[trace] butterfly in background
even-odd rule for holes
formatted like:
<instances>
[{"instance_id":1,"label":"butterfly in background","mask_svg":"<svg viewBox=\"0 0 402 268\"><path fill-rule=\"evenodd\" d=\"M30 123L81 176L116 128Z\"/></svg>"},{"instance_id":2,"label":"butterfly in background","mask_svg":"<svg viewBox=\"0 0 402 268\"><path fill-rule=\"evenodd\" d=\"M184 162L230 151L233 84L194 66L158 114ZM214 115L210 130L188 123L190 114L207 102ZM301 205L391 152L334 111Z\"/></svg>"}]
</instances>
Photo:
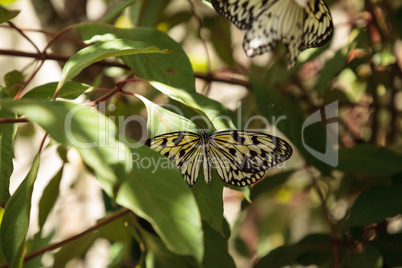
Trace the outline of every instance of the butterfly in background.
<instances>
[{"instance_id":1,"label":"butterfly in background","mask_svg":"<svg viewBox=\"0 0 402 268\"><path fill-rule=\"evenodd\" d=\"M333 27L332 18L329 9L323 0L211 0L212 4L215 10L229 20L237 27L242 30L248 30L245 35L243 42L243 48L247 56L251 57L262 54L273 49L278 41L282 41L287 48L287 65L288 69L292 68L295 64L299 53L308 48L317 47L322 46L328 42L332 35L333 31Z\"/></svg>"},{"instance_id":2,"label":"butterfly in background","mask_svg":"<svg viewBox=\"0 0 402 268\"><path fill-rule=\"evenodd\" d=\"M267 134L249 131L245 131L227 130L208 135L205 132L200 135L195 133L184 131L164 134L148 139L145 143L152 149L171 159L179 169L189 186L193 186L198 178L201 162L203 162L205 180L208 184L211 180L211 166L216 168L218 175L227 183L237 186L246 186L256 182L264 176L267 169L275 166L291 157L293 151L291 146L283 139Z\"/></svg>"}]
</instances>

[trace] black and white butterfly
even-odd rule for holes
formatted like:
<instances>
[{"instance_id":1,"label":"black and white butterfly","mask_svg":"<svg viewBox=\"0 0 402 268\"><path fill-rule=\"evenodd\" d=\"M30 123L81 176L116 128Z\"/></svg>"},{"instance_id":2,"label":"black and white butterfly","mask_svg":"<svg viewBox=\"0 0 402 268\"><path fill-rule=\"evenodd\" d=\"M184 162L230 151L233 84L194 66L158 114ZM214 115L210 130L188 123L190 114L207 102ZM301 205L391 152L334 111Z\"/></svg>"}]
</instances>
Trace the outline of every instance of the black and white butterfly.
<instances>
[{"instance_id":1,"label":"black and white butterfly","mask_svg":"<svg viewBox=\"0 0 402 268\"><path fill-rule=\"evenodd\" d=\"M145 142L152 149L171 159L179 169L189 186L193 186L198 178L201 162L203 162L205 179L208 184L211 179L211 166L216 168L218 175L227 183L237 186L245 186L256 182L264 176L267 169L275 166L291 157L292 153L292 147L283 139L267 134L249 131L245 131L228 130L214 133L210 136L205 133L200 135L192 132L183 131L164 134L149 139Z\"/></svg>"},{"instance_id":2,"label":"black and white butterfly","mask_svg":"<svg viewBox=\"0 0 402 268\"><path fill-rule=\"evenodd\" d=\"M287 48L288 69L295 65L299 53L307 48L318 47L327 43L331 37L333 32L333 27L332 18L329 9L323 0L211 0L212 4L216 11L228 19L241 30L248 30L245 35L243 42L243 48L247 56L252 57L273 49L278 41L283 42Z\"/></svg>"}]
</instances>

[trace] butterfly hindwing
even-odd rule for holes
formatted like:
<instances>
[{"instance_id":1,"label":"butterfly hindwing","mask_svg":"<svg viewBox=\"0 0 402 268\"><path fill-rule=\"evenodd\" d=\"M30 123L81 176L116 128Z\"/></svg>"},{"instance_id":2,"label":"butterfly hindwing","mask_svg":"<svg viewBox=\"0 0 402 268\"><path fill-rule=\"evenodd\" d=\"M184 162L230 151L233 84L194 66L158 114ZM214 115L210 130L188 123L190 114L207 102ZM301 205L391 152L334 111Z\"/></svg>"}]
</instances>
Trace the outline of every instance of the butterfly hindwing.
<instances>
[{"instance_id":1,"label":"butterfly hindwing","mask_svg":"<svg viewBox=\"0 0 402 268\"><path fill-rule=\"evenodd\" d=\"M212 134L209 141L210 147L209 155L220 177L227 183L237 186L244 186L252 184L259 180L264 176L267 169L275 166L280 163L289 159L292 154L292 147L285 141L277 137L262 133L246 131L222 131Z\"/></svg>"},{"instance_id":2,"label":"butterfly hindwing","mask_svg":"<svg viewBox=\"0 0 402 268\"><path fill-rule=\"evenodd\" d=\"M182 131L184 132L175 132L164 134L148 139L146 143L150 148L158 152L172 160L173 162L179 169L186 181L190 186L194 185L198 177L199 171L203 156L201 143L202 143L201 137L196 133Z\"/></svg>"}]
</instances>

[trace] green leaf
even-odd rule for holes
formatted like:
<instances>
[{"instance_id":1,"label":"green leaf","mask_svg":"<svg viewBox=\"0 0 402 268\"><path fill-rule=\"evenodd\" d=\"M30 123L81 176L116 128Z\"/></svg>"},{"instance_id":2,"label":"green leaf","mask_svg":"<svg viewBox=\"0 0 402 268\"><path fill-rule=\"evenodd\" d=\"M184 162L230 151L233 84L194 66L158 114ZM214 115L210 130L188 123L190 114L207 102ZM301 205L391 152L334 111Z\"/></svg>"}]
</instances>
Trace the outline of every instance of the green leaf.
<instances>
[{"instance_id":1,"label":"green leaf","mask_svg":"<svg viewBox=\"0 0 402 268\"><path fill-rule=\"evenodd\" d=\"M60 81L58 85L58 89L65 85L66 83L80 73L83 69L96 62L110 57L114 57L126 55L149 53L168 53L168 50L160 50L160 49L140 41L135 41L120 39L116 39L112 40L107 40L103 42L99 42L95 44L85 48L79 51L70 58L64 65Z\"/></svg>"},{"instance_id":2,"label":"green leaf","mask_svg":"<svg viewBox=\"0 0 402 268\"><path fill-rule=\"evenodd\" d=\"M182 255L192 255L197 261L201 262L203 254L203 237L200 214L194 197L190 189L185 182L179 171L170 160L153 151L146 146L132 144L132 161L133 167L132 171L121 183L116 196L116 202L121 205L132 210L136 214L150 222L168 249L174 253Z\"/></svg>"},{"instance_id":3,"label":"green leaf","mask_svg":"<svg viewBox=\"0 0 402 268\"><path fill-rule=\"evenodd\" d=\"M26 177L9 200L6 206L4 213L0 231L1 243L3 252L8 264L10 268L17 267L21 267L24 253L25 240L29 225L31 202L34 181L36 180L37 174L39 167L39 157L36 157L29 172Z\"/></svg>"},{"instance_id":4,"label":"green leaf","mask_svg":"<svg viewBox=\"0 0 402 268\"><path fill-rule=\"evenodd\" d=\"M232 47L232 39L231 32L230 28L231 26L228 20L222 16L213 16L209 17L204 17L204 27L208 28L211 32L211 36L217 37L211 39L213 45L216 51L219 56L224 62L230 66L234 65L233 53L233 49L227 49Z\"/></svg>"},{"instance_id":5,"label":"green leaf","mask_svg":"<svg viewBox=\"0 0 402 268\"><path fill-rule=\"evenodd\" d=\"M384 260L388 267L401 267L402 265L402 254L401 256L402 248L402 233L397 233L399 234L394 234L386 235L379 237L373 241L372 242L376 247L382 254Z\"/></svg>"},{"instance_id":6,"label":"green leaf","mask_svg":"<svg viewBox=\"0 0 402 268\"><path fill-rule=\"evenodd\" d=\"M293 245L292 249L294 252L294 256L296 256L296 262L303 265L310 265L315 264L322 268L325 265L329 265L333 262L333 257L331 247L331 240L328 234L313 234L307 236L297 243L298 244Z\"/></svg>"},{"instance_id":7,"label":"green leaf","mask_svg":"<svg viewBox=\"0 0 402 268\"><path fill-rule=\"evenodd\" d=\"M5 7L0 6L0 24L1 24L5 22L10 20L18 15L20 11L18 10L10 10L3 8Z\"/></svg>"},{"instance_id":8,"label":"green leaf","mask_svg":"<svg viewBox=\"0 0 402 268\"><path fill-rule=\"evenodd\" d=\"M267 267L274 268L281 268L285 266L290 265L294 263L294 257L295 259L294 253L291 246L281 246L276 248L271 251L265 256L260 259L254 267L257 268L263 268Z\"/></svg>"},{"instance_id":9,"label":"green leaf","mask_svg":"<svg viewBox=\"0 0 402 268\"><path fill-rule=\"evenodd\" d=\"M174 267L181 267L185 268L192 267L199 267L194 259L190 259L173 253L169 250L166 247L159 238L148 232L144 230L141 230L142 238L143 236L145 247L146 245L145 267L154 268L165 268L163 267L170 268L174 263Z\"/></svg>"},{"instance_id":10,"label":"green leaf","mask_svg":"<svg viewBox=\"0 0 402 268\"><path fill-rule=\"evenodd\" d=\"M53 255L54 259L53 267L66 267L68 262L73 259L77 257L84 257L85 255L91 247L98 237L98 232L93 232L85 235L69 242L64 244L57 252Z\"/></svg>"},{"instance_id":11,"label":"green leaf","mask_svg":"<svg viewBox=\"0 0 402 268\"><path fill-rule=\"evenodd\" d=\"M251 188L251 194L250 198L251 200L255 200L258 196L265 193L270 190L271 190L287 181L288 178L293 174L294 170L289 170L291 171L286 171L275 174L270 176L266 176L266 178L262 180Z\"/></svg>"},{"instance_id":12,"label":"green leaf","mask_svg":"<svg viewBox=\"0 0 402 268\"><path fill-rule=\"evenodd\" d=\"M53 267L66 267L66 264L71 260L75 258L81 258L85 256L93 245L96 240L100 238L104 238L112 243L121 242L125 245L129 245L131 243L132 237L129 230L129 227L133 226L132 219L132 215L126 213L126 215L116 218L97 228L96 232L87 233L83 236L73 240L67 242L62 245L58 252L54 254L54 262ZM100 220L100 221L104 220L109 217L104 217L106 218ZM112 214L107 216L113 216Z\"/></svg>"},{"instance_id":13,"label":"green leaf","mask_svg":"<svg viewBox=\"0 0 402 268\"><path fill-rule=\"evenodd\" d=\"M339 50L325 65L318 78L315 88L319 96L322 97L329 91L333 89L330 85L330 84L334 78L340 74L345 68L347 64L348 58L347 60L347 56L343 50Z\"/></svg>"},{"instance_id":14,"label":"green leaf","mask_svg":"<svg viewBox=\"0 0 402 268\"><path fill-rule=\"evenodd\" d=\"M362 226L381 221L389 217L393 217L401 213L402 203L402 186L381 186L383 185L374 187L362 192L358 197L352 206L351 209L349 218L345 221L345 227Z\"/></svg>"},{"instance_id":15,"label":"green leaf","mask_svg":"<svg viewBox=\"0 0 402 268\"><path fill-rule=\"evenodd\" d=\"M191 131L197 133L198 131L197 126L193 122L182 116L176 113L170 111L150 101L141 95L136 94L134 95L143 102L146 107L147 111L147 127L149 136L153 137L162 134L169 132L182 131Z\"/></svg>"},{"instance_id":16,"label":"green leaf","mask_svg":"<svg viewBox=\"0 0 402 268\"><path fill-rule=\"evenodd\" d=\"M42 231L43 227L49 214L54 206L59 194L59 187L63 172L64 168L64 164L57 173L51 180L47 186L44 190L41 198L39 202L39 226Z\"/></svg>"},{"instance_id":17,"label":"green leaf","mask_svg":"<svg viewBox=\"0 0 402 268\"><path fill-rule=\"evenodd\" d=\"M27 240L26 245L26 251L25 255L28 255L34 252L42 249L50 244L54 236L54 232L51 233L44 237L40 236L43 234L41 232L37 232L31 239ZM42 263L42 256L44 255L39 255L29 260L24 262L23 265L24 268L35 268L43 266Z\"/></svg>"},{"instance_id":18,"label":"green leaf","mask_svg":"<svg viewBox=\"0 0 402 268\"><path fill-rule=\"evenodd\" d=\"M374 268L378 268L383 267L382 264L382 257L380 252L373 245L369 245L361 252L357 252L353 254L348 262L348 267L355 267ZM400 251L399 250L398 255L400 255Z\"/></svg>"},{"instance_id":19,"label":"green leaf","mask_svg":"<svg viewBox=\"0 0 402 268\"><path fill-rule=\"evenodd\" d=\"M208 121L212 123L214 128L217 130L232 129L236 129L231 119L231 114L221 103L208 98L200 94L183 89L171 87L157 82L150 82L151 85L166 95L170 98L182 103L190 107L198 112L201 116L205 116Z\"/></svg>"},{"instance_id":20,"label":"green leaf","mask_svg":"<svg viewBox=\"0 0 402 268\"><path fill-rule=\"evenodd\" d=\"M59 101L51 101L31 99L26 99L17 101L1 100L0 103L3 107L21 114L25 115L30 121L38 124L50 134L50 136L58 142L77 149L85 163L93 169L94 173L98 178L102 184L104 190L111 196L113 196L113 189L119 178L123 178L129 171L129 163L131 163L131 156L128 149L124 144L117 140L117 130L113 122L98 111L85 105L77 105L69 102Z\"/></svg>"},{"instance_id":21,"label":"green leaf","mask_svg":"<svg viewBox=\"0 0 402 268\"><path fill-rule=\"evenodd\" d=\"M223 268L230 267L236 267L236 266L232 258L228 252L228 240L230 236L230 229L226 221L225 228L225 237L218 233L212 228L207 223L203 222L203 228L205 237L204 240L205 250L205 254L203 262L203 267L219 267Z\"/></svg>"},{"instance_id":22,"label":"green leaf","mask_svg":"<svg viewBox=\"0 0 402 268\"><path fill-rule=\"evenodd\" d=\"M12 162L13 154L13 145L17 127L16 128L16 124L0 124L0 206L4 207L10 196L9 190L10 178L13 171L13 160ZM0 118L16 118L15 113L11 113L3 110L0 105ZM0 98L4 97L5 94L4 91L0 91Z\"/></svg>"},{"instance_id":23,"label":"green leaf","mask_svg":"<svg viewBox=\"0 0 402 268\"><path fill-rule=\"evenodd\" d=\"M53 82L47 84L41 85L32 89L23 95L21 98L40 99L46 99L50 100L52 99L57 87L58 82ZM90 88L90 86L85 84L72 81L68 81L61 89L57 97L60 98L68 99L72 100L78 97Z\"/></svg>"},{"instance_id":24,"label":"green leaf","mask_svg":"<svg viewBox=\"0 0 402 268\"><path fill-rule=\"evenodd\" d=\"M24 85L25 81L24 82L25 77L20 71L14 70L9 72L5 75L4 79L6 86L4 89L9 97L14 98L18 92L19 92L23 85Z\"/></svg>"},{"instance_id":25,"label":"green leaf","mask_svg":"<svg viewBox=\"0 0 402 268\"><path fill-rule=\"evenodd\" d=\"M375 145L355 145L354 147L348 148L339 148L339 164L337 169L348 172L355 173L373 175L384 177L390 177L397 173L402 171L402 154L400 154L387 148L374 146Z\"/></svg>"},{"instance_id":26,"label":"green leaf","mask_svg":"<svg viewBox=\"0 0 402 268\"><path fill-rule=\"evenodd\" d=\"M223 224L224 219L223 216L223 201L222 196L224 183L215 170L211 170L211 174L212 178L210 184L205 183L203 171L201 168L198 179L194 186L191 188L193 192L199 208L201 215L202 220L207 222L214 230L218 232L223 236L224 235Z\"/></svg>"},{"instance_id":27,"label":"green leaf","mask_svg":"<svg viewBox=\"0 0 402 268\"><path fill-rule=\"evenodd\" d=\"M104 23L113 23L113 21L115 21L126 8L136 3L139 0L126 0L128 1L121 2L119 3L110 10L108 10L107 14L103 16L104 17L100 20Z\"/></svg>"},{"instance_id":28,"label":"green leaf","mask_svg":"<svg viewBox=\"0 0 402 268\"><path fill-rule=\"evenodd\" d=\"M88 40L92 39L99 40L105 40L108 38L116 38L142 41L157 47L171 49L171 53L162 55L158 54L140 54L122 57L125 63L135 72L137 76L141 78L166 84L173 87L184 88L195 92L195 83L194 76L190 62L181 45L176 42L165 33L159 31L153 28L141 27L136 27L132 29L118 29L106 24L94 23L85 23L74 26L81 31L84 40Z\"/></svg>"},{"instance_id":29,"label":"green leaf","mask_svg":"<svg viewBox=\"0 0 402 268\"><path fill-rule=\"evenodd\" d=\"M163 10L169 3L169 1L161 0L149 0L147 1L139 1L138 5L132 6L130 9L130 18L134 25L139 26L146 26L156 28L157 24L161 19L161 14Z\"/></svg>"}]
</instances>

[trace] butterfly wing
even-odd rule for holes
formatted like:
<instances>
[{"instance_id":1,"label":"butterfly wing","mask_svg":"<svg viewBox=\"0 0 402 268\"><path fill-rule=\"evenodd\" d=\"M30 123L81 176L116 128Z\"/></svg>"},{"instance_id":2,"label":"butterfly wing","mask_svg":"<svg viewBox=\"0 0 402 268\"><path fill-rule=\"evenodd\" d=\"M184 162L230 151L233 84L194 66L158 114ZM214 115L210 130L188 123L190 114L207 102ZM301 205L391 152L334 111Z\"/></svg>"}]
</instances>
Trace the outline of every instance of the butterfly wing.
<instances>
[{"instance_id":1,"label":"butterfly wing","mask_svg":"<svg viewBox=\"0 0 402 268\"><path fill-rule=\"evenodd\" d=\"M302 50L309 48L322 46L328 42L331 37L333 33L333 27L332 18L329 9L326 4L323 0L316 0L308 2L305 8L305 14L303 34L301 49Z\"/></svg>"},{"instance_id":2,"label":"butterfly wing","mask_svg":"<svg viewBox=\"0 0 402 268\"><path fill-rule=\"evenodd\" d=\"M223 131L217 132L210 136L209 142L210 148L208 154L213 166L215 166L220 177L227 183L237 186L244 186L252 184L259 180L264 176L267 169L275 166L291 157L292 153L292 148L287 142L280 138L270 135L262 133L246 131Z\"/></svg>"},{"instance_id":3,"label":"butterfly wing","mask_svg":"<svg viewBox=\"0 0 402 268\"><path fill-rule=\"evenodd\" d=\"M262 54L273 49L278 41L282 41L288 49L287 58L289 68L293 67L296 62L298 54L303 50L308 48L322 46L330 39L333 29L332 19L328 8L323 0L308 0L304 7L292 0L212 0L212 4L217 11L224 16L241 29L248 29L243 40L243 48L247 56L251 57Z\"/></svg>"},{"instance_id":4,"label":"butterfly wing","mask_svg":"<svg viewBox=\"0 0 402 268\"><path fill-rule=\"evenodd\" d=\"M251 57L262 54L273 49L278 41L282 41L287 47L288 51L287 58L289 63L289 67L293 67L297 59L302 41L304 12L303 8L301 7L292 0L279 0L281 1L276 1L267 7L252 24L252 26L250 30L246 32L243 42L243 48L247 56Z\"/></svg>"},{"instance_id":5,"label":"butterfly wing","mask_svg":"<svg viewBox=\"0 0 402 268\"><path fill-rule=\"evenodd\" d=\"M201 136L191 132L174 132L170 133L164 134L148 139L145 144L154 150L169 158L179 169L186 181L191 186L193 186L197 179L199 174L200 165L203 160L203 149Z\"/></svg>"},{"instance_id":6,"label":"butterfly wing","mask_svg":"<svg viewBox=\"0 0 402 268\"><path fill-rule=\"evenodd\" d=\"M237 27L242 30L245 29L250 29L253 21L261 12L264 8L272 2L278 1L276 0L212 0L211 2L215 10L233 23Z\"/></svg>"}]
</instances>

